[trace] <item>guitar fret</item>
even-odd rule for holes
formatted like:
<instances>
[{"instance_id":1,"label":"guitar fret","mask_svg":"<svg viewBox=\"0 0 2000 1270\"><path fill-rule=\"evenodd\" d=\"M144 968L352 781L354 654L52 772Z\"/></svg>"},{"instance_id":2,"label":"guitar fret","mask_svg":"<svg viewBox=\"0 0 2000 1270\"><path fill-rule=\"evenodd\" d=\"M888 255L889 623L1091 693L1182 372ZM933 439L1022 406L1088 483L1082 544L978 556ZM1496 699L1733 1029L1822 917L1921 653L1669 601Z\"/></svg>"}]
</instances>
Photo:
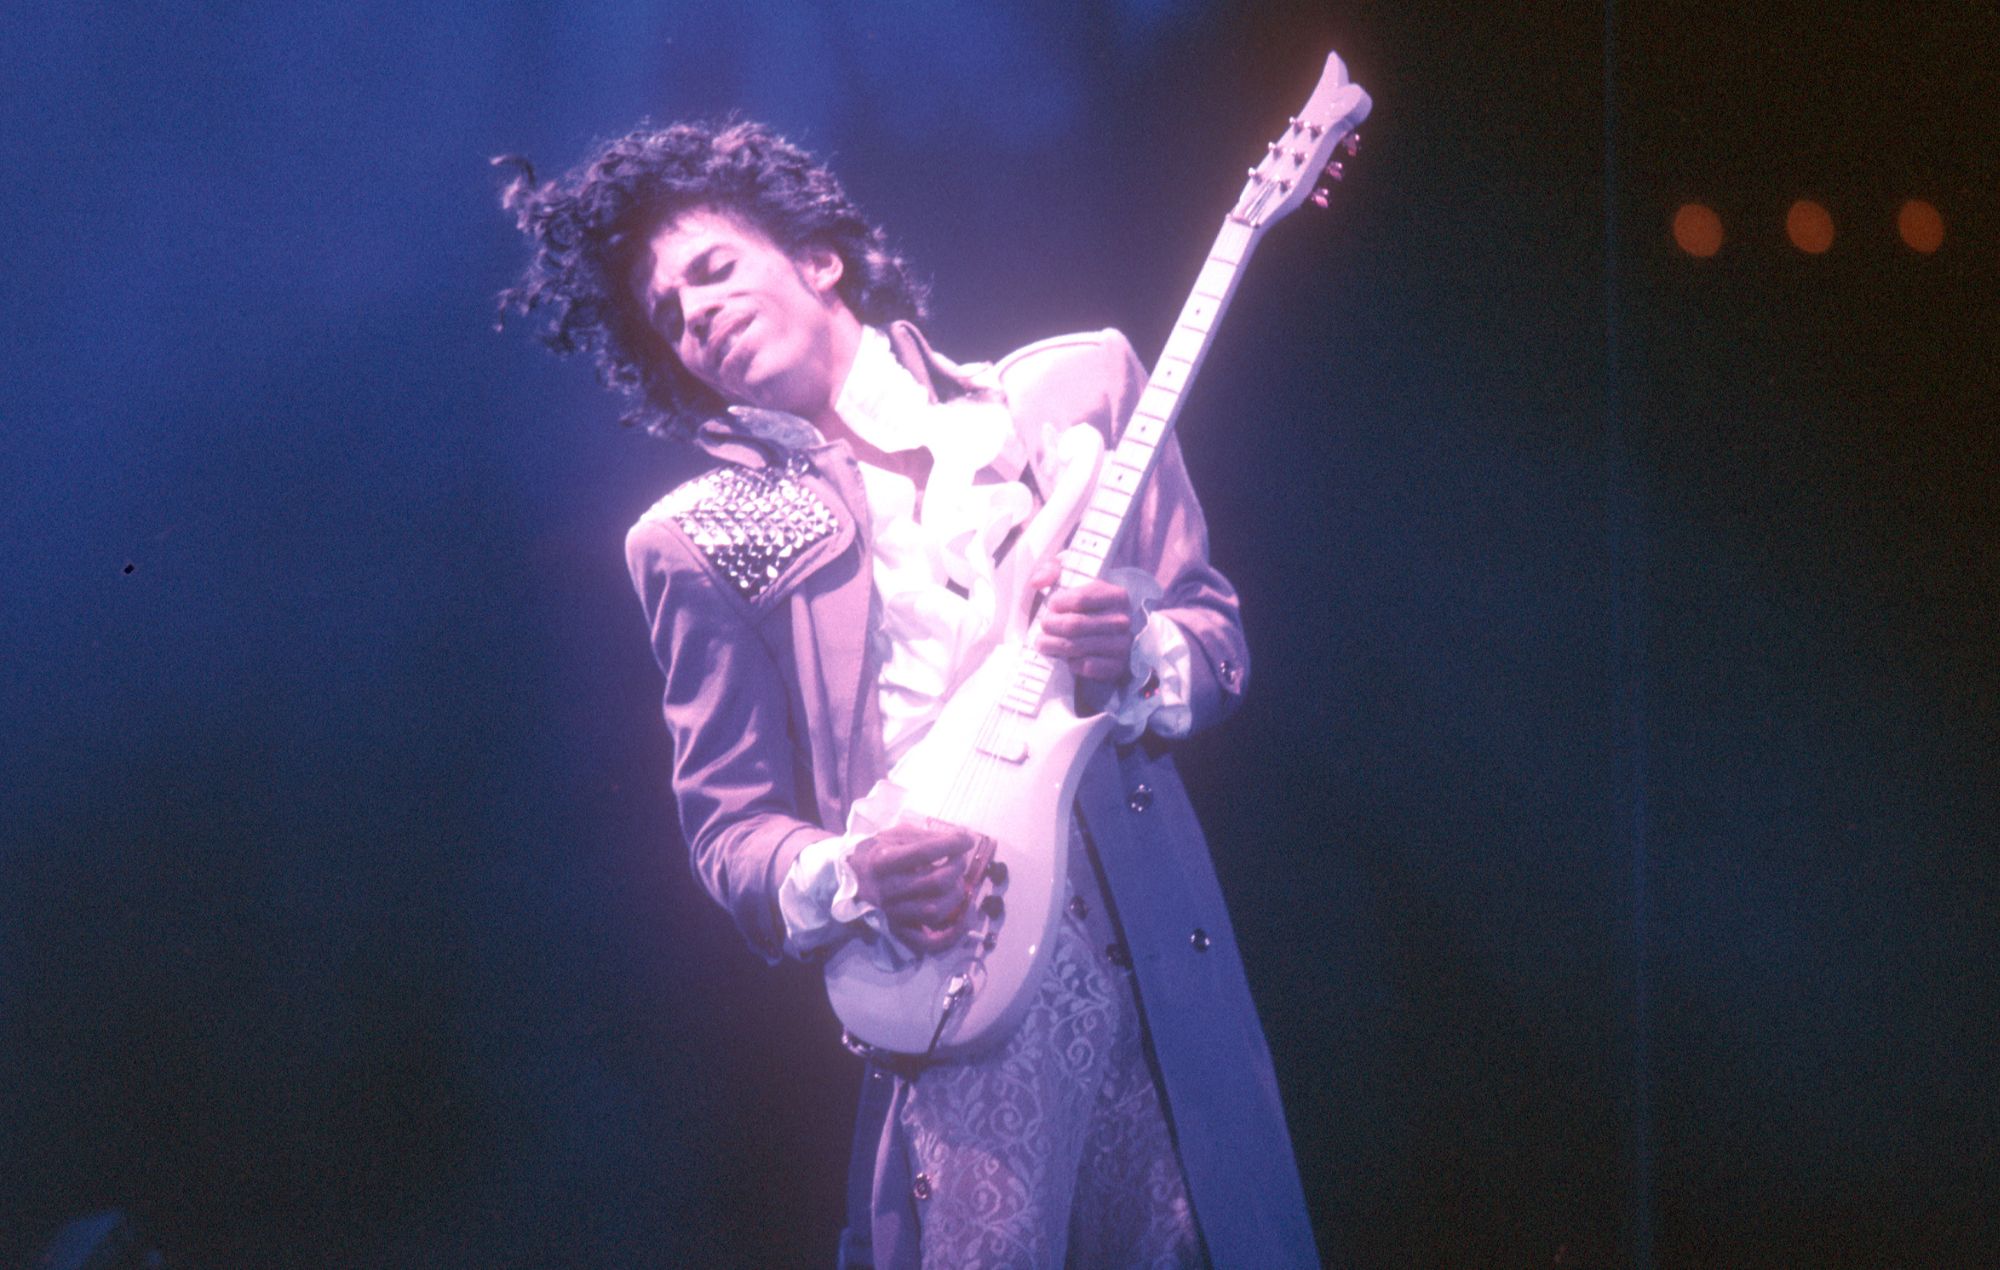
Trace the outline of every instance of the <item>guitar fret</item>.
<instances>
[{"instance_id":1,"label":"guitar fret","mask_svg":"<svg viewBox=\"0 0 2000 1270\"><path fill-rule=\"evenodd\" d=\"M1234 265L1210 258L1204 265L1193 288L1196 294L1219 300L1226 295L1236 273Z\"/></svg>"},{"instance_id":2,"label":"guitar fret","mask_svg":"<svg viewBox=\"0 0 2000 1270\"><path fill-rule=\"evenodd\" d=\"M1086 530L1079 529L1071 539L1070 550L1076 557L1096 557L1096 562L1101 563L1104 557L1109 553L1111 541L1108 537Z\"/></svg>"},{"instance_id":3,"label":"guitar fret","mask_svg":"<svg viewBox=\"0 0 2000 1270\"><path fill-rule=\"evenodd\" d=\"M1153 382L1177 393L1181 390L1188 377L1191 367L1188 361L1176 358L1163 357L1153 376Z\"/></svg>"},{"instance_id":4,"label":"guitar fret","mask_svg":"<svg viewBox=\"0 0 2000 1270\"><path fill-rule=\"evenodd\" d=\"M1149 465L1151 445L1141 443L1135 445L1129 441L1131 434L1129 427L1108 457L1109 462L1142 471Z\"/></svg>"},{"instance_id":5,"label":"guitar fret","mask_svg":"<svg viewBox=\"0 0 2000 1270\"><path fill-rule=\"evenodd\" d=\"M1115 462L1106 465L1100 475L1100 485L1128 494L1133 494L1144 477L1144 469ZM1124 447L1118 452L1122 455Z\"/></svg>"},{"instance_id":6,"label":"guitar fret","mask_svg":"<svg viewBox=\"0 0 2000 1270\"><path fill-rule=\"evenodd\" d=\"M1249 226L1233 221L1226 221L1218 235L1211 257L1235 265L1241 262L1251 242L1252 236Z\"/></svg>"},{"instance_id":7,"label":"guitar fret","mask_svg":"<svg viewBox=\"0 0 2000 1270\"><path fill-rule=\"evenodd\" d=\"M1090 501L1089 506L1115 516L1122 516L1132 500L1132 496L1128 493L1100 484Z\"/></svg>"},{"instance_id":8,"label":"guitar fret","mask_svg":"<svg viewBox=\"0 0 2000 1270\"><path fill-rule=\"evenodd\" d=\"M1170 334L1163 351L1163 359L1174 358L1191 363L1197 359L1207 342L1204 334L1180 325Z\"/></svg>"},{"instance_id":9,"label":"guitar fret","mask_svg":"<svg viewBox=\"0 0 2000 1270\"><path fill-rule=\"evenodd\" d=\"M1177 394L1163 387L1150 384L1142 394L1139 405L1139 413L1156 418L1163 422L1171 416L1178 399ZM1134 424L1138 421L1135 415Z\"/></svg>"},{"instance_id":10,"label":"guitar fret","mask_svg":"<svg viewBox=\"0 0 2000 1270\"><path fill-rule=\"evenodd\" d=\"M1205 334L1209 331L1219 310L1219 304L1216 299L1199 295L1192 295L1182 311L1180 323Z\"/></svg>"},{"instance_id":11,"label":"guitar fret","mask_svg":"<svg viewBox=\"0 0 2000 1270\"><path fill-rule=\"evenodd\" d=\"M1114 536L1121 526L1120 518L1113 514L1093 508L1085 512L1081 522L1082 527L1107 536Z\"/></svg>"}]
</instances>

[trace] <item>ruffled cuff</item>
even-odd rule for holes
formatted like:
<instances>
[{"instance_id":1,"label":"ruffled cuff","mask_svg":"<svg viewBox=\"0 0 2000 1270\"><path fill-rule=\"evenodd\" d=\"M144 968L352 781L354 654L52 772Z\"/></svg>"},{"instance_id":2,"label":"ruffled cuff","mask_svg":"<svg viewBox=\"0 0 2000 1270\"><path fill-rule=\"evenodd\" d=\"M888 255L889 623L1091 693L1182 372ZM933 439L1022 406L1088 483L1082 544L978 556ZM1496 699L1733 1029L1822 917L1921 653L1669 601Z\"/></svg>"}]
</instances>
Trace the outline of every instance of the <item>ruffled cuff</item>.
<instances>
[{"instance_id":1,"label":"ruffled cuff","mask_svg":"<svg viewBox=\"0 0 2000 1270\"><path fill-rule=\"evenodd\" d=\"M1126 744L1149 730L1167 740L1186 736L1191 729L1191 669L1192 649L1177 623L1152 609L1162 594L1156 578L1140 569L1116 569L1106 579L1125 588L1133 599L1133 619L1144 623L1132 644L1128 683L1107 707L1114 718L1113 741Z\"/></svg>"},{"instance_id":2,"label":"ruffled cuff","mask_svg":"<svg viewBox=\"0 0 2000 1270\"><path fill-rule=\"evenodd\" d=\"M801 958L847 935L850 923L859 921L886 936L886 919L878 907L858 897L858 880L851 863L851 856L867 834L848 834L826 838L809 845L800 852L779 888L778 907L786 929L788 950Z\"/></svg>"}]
</instances>

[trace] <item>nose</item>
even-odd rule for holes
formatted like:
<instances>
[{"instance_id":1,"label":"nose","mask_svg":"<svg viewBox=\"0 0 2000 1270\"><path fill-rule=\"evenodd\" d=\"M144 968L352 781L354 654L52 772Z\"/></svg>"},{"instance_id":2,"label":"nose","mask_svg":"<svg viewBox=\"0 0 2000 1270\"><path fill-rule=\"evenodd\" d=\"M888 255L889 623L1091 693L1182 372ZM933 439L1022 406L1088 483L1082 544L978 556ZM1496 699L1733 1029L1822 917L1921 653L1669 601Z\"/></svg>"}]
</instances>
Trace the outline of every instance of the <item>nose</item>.
<instances>
[{"instance_id":1,"label":"nose","mask_svg":"<svg viewBox=\"0 0 2000 1270\"><path fill-rule=\"evenodd\" d=\"M685 331L697 346L705 346L711 336L719 309L719 298L713 293L692 289L683 295Z\"/></svg>"}]
</instances>

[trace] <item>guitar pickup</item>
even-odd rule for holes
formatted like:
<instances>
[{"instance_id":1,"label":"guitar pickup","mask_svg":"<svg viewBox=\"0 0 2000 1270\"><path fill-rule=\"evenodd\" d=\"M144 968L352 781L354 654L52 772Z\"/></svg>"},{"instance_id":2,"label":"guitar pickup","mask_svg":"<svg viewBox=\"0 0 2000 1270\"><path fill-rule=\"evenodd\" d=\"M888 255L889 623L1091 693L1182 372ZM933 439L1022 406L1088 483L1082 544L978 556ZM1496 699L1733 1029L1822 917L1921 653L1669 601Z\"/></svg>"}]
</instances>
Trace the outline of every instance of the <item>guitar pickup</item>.
<instances>
[{"instance_id":1,"label":"guitar pickup","mask_svg":"<svg viewBox=\"0 0 2000 1270\"><path fill-rule=\"evenodd\" d=\"M995 729L997 735L981 739L976 746L977 751L1005 762L1022 763L1028 755L1025 737L1017 729Z\"/></svg>"}]
</instances>

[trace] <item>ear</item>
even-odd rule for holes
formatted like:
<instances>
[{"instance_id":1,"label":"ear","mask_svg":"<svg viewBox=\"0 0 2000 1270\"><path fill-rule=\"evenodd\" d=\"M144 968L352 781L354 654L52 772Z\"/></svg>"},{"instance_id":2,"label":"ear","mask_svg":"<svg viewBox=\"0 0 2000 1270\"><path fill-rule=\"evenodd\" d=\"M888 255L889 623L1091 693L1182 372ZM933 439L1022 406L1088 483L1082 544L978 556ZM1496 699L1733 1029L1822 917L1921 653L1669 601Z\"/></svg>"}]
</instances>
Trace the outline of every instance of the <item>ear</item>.
<instances>
[{"instance_id":1,"label":"ear","mask_svg":"<svg viewBox=\"0 0 2000 1270\"><path fill-rule=\"evenodd\" d=\"M823 296L830 296L844 275L844 262L841 256L830 247L809 245L801 253L798 263L802 275L812 289Z\"/></svg>"}]
</instances>

